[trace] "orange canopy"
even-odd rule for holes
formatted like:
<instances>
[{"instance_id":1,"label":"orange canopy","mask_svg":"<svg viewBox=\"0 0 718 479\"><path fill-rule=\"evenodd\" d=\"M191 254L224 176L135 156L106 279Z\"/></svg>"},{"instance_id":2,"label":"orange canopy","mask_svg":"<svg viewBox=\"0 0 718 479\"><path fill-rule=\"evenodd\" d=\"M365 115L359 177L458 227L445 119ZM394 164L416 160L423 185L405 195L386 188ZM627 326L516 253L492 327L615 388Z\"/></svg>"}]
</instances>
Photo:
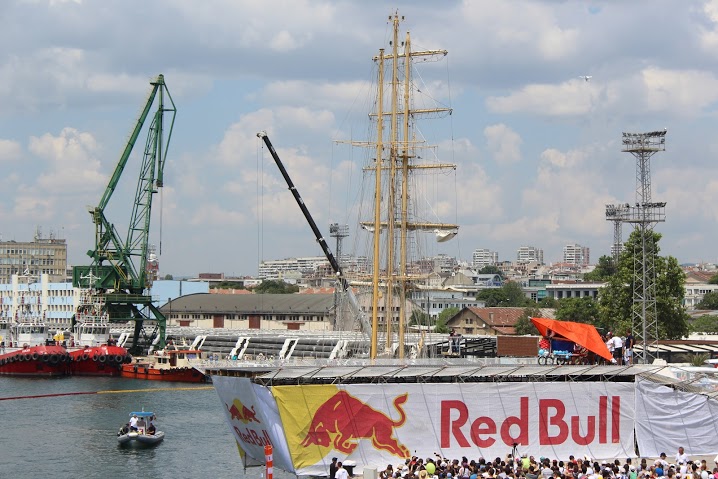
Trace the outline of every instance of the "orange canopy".
<instances>
[{"instance_id":1,"label":"orange canopy","mask_svg":"<svg viewBox=\"0 0 718 479\"><path fill-rule=\"evenodd\" d=\"M584 347L588 350L610 361L612 356L595 327L595 326L588 324L557 320L545 318L529 318L542 336L549 336L549 331L554 332L553 337L557 339L565 339L571 341Z\"/></svg>"}]
</instances>

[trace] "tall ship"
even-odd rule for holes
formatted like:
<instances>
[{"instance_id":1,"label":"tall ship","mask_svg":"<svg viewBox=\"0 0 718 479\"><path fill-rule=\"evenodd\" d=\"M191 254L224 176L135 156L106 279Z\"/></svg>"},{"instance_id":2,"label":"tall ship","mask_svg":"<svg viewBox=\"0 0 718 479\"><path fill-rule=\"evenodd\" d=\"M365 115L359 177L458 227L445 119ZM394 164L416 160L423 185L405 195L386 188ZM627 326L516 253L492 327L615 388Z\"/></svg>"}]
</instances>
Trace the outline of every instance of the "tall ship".
<instances>
[{"instance_id":1,"label":"tall ship","mask_svg":"<svg viewBox=\"0 0 718 479\"><path fill-rule=\"evenodd\" d=\"M26 271L23 275L13 277L17 293L14 297L3 297L2 311L0 311L0 376L64 376L69 374L71 359L65 347L51 337L45 319L45 312L43 308L42 293L39 283Z\"/></svg>"},{"instance_id":2,"label":"tall ship","mask_svg":"<svg viewBox=\"0 0 718 479\"><path fill-rule=\"evenodd\" d=\"M73 330L73 343L70 348L71 366L71 375L90 376L119 376L123 364L131 362L132 358L127 349L118 344L117 340L111 338L109 316L105 306L104 296L94 288L90 287L81 290L79 302L75 317L75 324ZM120 337L120 342L124 342L126 334ZM89 284L94 284L94 280L90 279Z\"/></svg>"}]
</instances>

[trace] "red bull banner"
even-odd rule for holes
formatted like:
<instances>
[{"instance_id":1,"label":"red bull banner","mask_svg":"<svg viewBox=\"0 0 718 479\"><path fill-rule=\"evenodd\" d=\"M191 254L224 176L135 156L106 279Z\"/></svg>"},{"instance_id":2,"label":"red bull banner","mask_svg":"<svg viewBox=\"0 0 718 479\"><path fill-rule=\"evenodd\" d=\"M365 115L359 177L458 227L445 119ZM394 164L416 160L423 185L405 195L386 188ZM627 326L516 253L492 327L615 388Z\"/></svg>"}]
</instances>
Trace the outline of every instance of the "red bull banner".
<instances>
[{"instance_id":1,"label":"red bull banner","mask_svg":"<svg viewBox=\"0 0 718 479\"><path fill-rule=\"evenodd\" d=\"M287 471L294 471L276 403L268 388L252 383L249 379L214 376L212 381L219 396L226 419L235 438L242 460L247 467L265 465L265 446L271 445L273 452L273 462L275 466Z\"/></svg>"},{"instance_id":2,"label":"red bull banner","mask_svg":"<svg viewBox=\"0 0 718 479\"><path fill-rule=\"evenodd\" d=\"M538 382L533 383L409 384L389 384L277 386L272 389L284 431L294 472L299 475L326 475L332 456L355 461L358 467L382 467L389 463L397 463L413 455L427 457L438 451L445 457L504 457L516 446L518 452L536 456L565 457L572 455L588 455L594 458L634 457L635 384L631 383L562 383Z\"/></svg>"}]
</instances>

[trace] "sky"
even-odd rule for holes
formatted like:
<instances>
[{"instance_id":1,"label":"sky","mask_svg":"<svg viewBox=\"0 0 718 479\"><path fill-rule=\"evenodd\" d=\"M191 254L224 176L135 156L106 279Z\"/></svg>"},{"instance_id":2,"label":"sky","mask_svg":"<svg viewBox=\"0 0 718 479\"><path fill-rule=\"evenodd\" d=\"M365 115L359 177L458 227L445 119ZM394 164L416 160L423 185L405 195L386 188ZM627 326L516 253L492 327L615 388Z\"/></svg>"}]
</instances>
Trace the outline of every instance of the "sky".
<instances>
[{"instance_id":1,"label":"sky","mask_svg":"<svg viewBox=\"0 0 718 479\"><path fill-rule=\"evenodd\" d=\"M356 205L363 197L358 186L367 152L347 145L346 140L368 140L371 85L378 71L372 58L388 45L392 12L405 17L400 31L411 31L412 50L445 49L450 53L439 62L417 66L413 95L452 108L452 114L420 130L438 159L458 165L427 202L438 220L460 224L458 237L426 250L469 261L475 248L498 251L500 260L515 260L519 246L541 247L546 263L560 262L564 245L575 243L590 247L592 263L610 252L614 226L605 219L605 205L636 201L636 158L621 151L622 132L667 131L666 150L651 157L651 200L666 203L666 221L654 227L662 235L661 254L675 256L681 263L718 262L713 240L718 236L718 119L718 0L551 1L547 0L344 1L300 0L7 0L0 3L0 234L3 240L29 241L37 229L67 240L69 264L90 264L85 252L94 247L94 228L87 210L99 202L147 96L150 80L162 72L178 111L164 172L164 186L154 198L150 242L158 248L161 275L193 276L201 272L223 272L227 275L256 275L259 261L321 254L321 250L256 132L266 130L316 222L327 237L329 223L347 223L351 229L343 252L360 244ZM141 135L105 214L126 236L146 131Z\"/></svg>"}]
</instances>

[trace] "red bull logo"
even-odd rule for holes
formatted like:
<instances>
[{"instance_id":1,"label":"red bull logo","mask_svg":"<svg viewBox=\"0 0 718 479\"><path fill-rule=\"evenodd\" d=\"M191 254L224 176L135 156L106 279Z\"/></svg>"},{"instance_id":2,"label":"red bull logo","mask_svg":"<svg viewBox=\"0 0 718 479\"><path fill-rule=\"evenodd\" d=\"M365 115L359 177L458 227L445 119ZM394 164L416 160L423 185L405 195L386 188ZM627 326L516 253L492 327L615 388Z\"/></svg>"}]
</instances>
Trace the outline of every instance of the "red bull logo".
<instances>
[{"instance_id":1,"label":"red bull logo","mask_svg":"<svg viewBox=\"0 0 718 479\"><path fill-rule=\"evenodd\" d=\"M251 422L261 423L256 416L254 405L249 408L242 404L239 399L234 399L232 405L230 406L225 403L232 420L236 420L241 422L246 425Z\"/></svg>"},{"instance_id":2,"label":"red bull logo","mask_svg":"<svg viewBox=\"0 0 718 479\"><path fill-rule=\"evenodd\" d=\"M308 432L301 444L305 448L314 445L325 447L332 445L334 449L347 455L353 452L357 446L360 439L370 439L374 448L387 451L396 456L403 458L410 457L409 450L394 437L394 429L402 426L406 420L406 415L402 406L407 400L408 394L400 395L394 399L393 404L400 416L398 420L394 421L384 413L373 408L345 391L339 391L317 409L310 424Z\"/></svg>"}]
</instances>

